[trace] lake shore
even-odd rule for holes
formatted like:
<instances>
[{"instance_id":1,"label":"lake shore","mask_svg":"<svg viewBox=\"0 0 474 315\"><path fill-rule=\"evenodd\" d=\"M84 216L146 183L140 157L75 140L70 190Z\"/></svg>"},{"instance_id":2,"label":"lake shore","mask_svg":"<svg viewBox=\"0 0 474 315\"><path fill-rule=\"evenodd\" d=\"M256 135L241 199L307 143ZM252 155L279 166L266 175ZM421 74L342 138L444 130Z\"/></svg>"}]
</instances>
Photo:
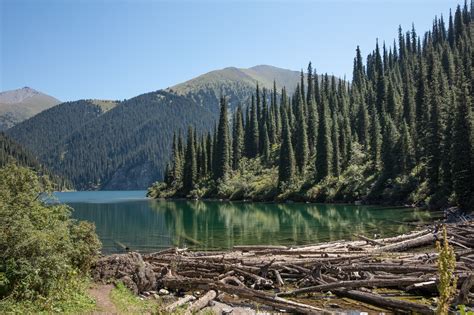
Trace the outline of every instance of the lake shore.
<instances>
[{"instance_id":1,"label":"lake shore","mask_svg":"<svg viewBox=\"0 0 474 315\"><path fill-rule=\"evenodd\" d=\"M362 310L371 312L390 311L415 311L428 314L434 313L439 277L437 265L438 254L434 245L443 238L439 225L429 225L409 233L387 238L372 239L362 235L355 235L360 240L326 242L300 246L234 246L231 250L217 251L193 251L182 248L172 248L149 254L129 253L106 256L100 259L93 270L93 278L99 282L122 282L135 293L145 298L156 298L161 301L166 312L181 310L191 313L203 310L212 310L226 313L246 307L254 310L303 313L328 313L349 310ZM453 246L456 259L454 274L458 280L458 288L454 302L472 306L474 277L474 224L472 220L446 225L448 242Z\"/></svg>"}]
</instances>

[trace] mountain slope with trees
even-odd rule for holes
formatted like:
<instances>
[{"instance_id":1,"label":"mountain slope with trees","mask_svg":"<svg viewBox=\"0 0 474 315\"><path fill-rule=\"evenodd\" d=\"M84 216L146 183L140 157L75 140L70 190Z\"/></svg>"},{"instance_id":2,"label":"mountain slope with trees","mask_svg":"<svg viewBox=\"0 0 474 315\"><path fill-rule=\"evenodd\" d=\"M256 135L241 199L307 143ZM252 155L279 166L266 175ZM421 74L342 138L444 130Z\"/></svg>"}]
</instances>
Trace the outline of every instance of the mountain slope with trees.
<instances>
[{"instance_id":1,"label":"mountain slope with trees","mask_svg":"<svg viewBox=\"0 0 474 315\"><path fill-rule=\"evenodd\" d=\"M264 86L273 86L273 77L277 78L275 84L278 88L284 84L294 87L299 79L299 72L268 66L259 66L247 69L228 68L209 73L167 90L144 94L120 103L110 101L84 100L60 104L8 130L8 134L35 154L41 162L57 172L71 179L76 189L144 189L163 176L170 151L170 145L173 133L181 130L182 134L186 132L188 124L196 125L203 131L211 130L219 111L219 83L224 87L227 95L233 95L234 104L244 103L251 95L257 80Z\"/></svg>"},{"instance_id":2,"label":"mountain slope with trees","mask_svg":"<svg viewBox=\"0 0 474 315\"><path fill-rule=\"evenodd\" d=\"M60 104L44 111L33 117L15 126L7 131L10 136L34 153L43 162L59 143L70 136L74 132L112 108L118 103L115 101L91 100L78 100L80 101L68 102Z\"/></svg>"},{"instance_id":3,"label":"mountain slope with trees","mask_svg":"<svg viewBox=\"0 0 474 315\"><path fill-rule=\"evenodd\" d=\"M189 126L186 142L180 135L174 135L173 151L164 182L153 184L148 193L154 197L184 197L199 198L214 197L234 199L271 200L301 200L325 202L350 202L358 200L375 203L427 205L434 208L454 204L465 210L474 207L473 180L474 143L473 116L473 51L471 13L466 5L457 8L446 23L442 17L434 19L432 29L419 37L414 27L408 32L399 31L398 40L390 47L378 42L363 64L360 48L356 50L352 83L314 72L310 62L307 72L290 97L283 87L278 97L276 88L268 92L258 86L245 111L239 107L233 111L233 118L229 124L227 98L221 97L219 127L213 133L203 134ZM266 95L271 95L269 104Z\"/></svg>"},{"instance_id":4,"label":"mountain slope with trees","mask_svg":"<svg viewBox=\"0 0 474 315\"><path fill-rule=\"evenodd\" d=\"M230 108L234 109L240 104L247 102L250 98L254 90L256 82L263 88L270 90L275 85L279 90L285 85L292 93L300 79L300 74L299 72L266 65L259 65L247 69L243 68L228 67L224 69L212 71L167 89L169 91L186 97L198 104L217 114L219 113L219 100L222 95L226 95Z\"/></svg>"}]
</instances>

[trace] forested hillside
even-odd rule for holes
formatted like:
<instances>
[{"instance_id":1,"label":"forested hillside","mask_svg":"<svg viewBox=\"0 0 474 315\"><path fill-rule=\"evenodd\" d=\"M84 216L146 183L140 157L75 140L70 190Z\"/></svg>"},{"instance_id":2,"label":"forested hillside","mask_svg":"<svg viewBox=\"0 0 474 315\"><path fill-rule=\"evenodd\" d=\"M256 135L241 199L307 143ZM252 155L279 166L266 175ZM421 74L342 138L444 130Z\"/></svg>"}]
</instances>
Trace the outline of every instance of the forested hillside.
<instances>
[{"instance_id":1,"label":"forested hillside","mask_svg":"<svg viewBox=\"0 0 474 315\"><path fill-rule=\"evenodd\" d=\"M293 90L299 80L299 72L268 66L258 66L247 69L228 68L211 72L166 90L141 95L121 103L110 101L86 100L64 103L43 112L9 130L8 134L34 153L42 163L59 173L71 179L77 189L144 189L163 176L165 166L170 153L170 145L173 133L181 130L184 134L188 124L192 124L203 130L211 130L218 115L220 89L232 97L235 106L246 101L251 95L258 80L263 87L282 86L287 83Z\"/></svg>"},{"instance_id":2,"label":"forested hillside","mask_svg":"<svg viewBox=\"0 0 474 315\"><path fill-rule=\"evenodd\" d=\"M113 101L82 100L71 102L66 102L48 109L8 130L7 133L13 138L27 148L43 161L47 158L59 143L70 136L73 132L79 129L102 114L106 111L115 106L117 102Z\"/></svg>"},{"instance_id":3,"label":"forested hillside","mask_svg":"<svg viewBox=\"0 0 474 315\"><path fill-rule=\"evenodd\" d=\"M22 166L32 167L33 168L38 169L40 165L31 153L25 151L23 147L14 141L2 132L0 132L0 168L11 162L15 162Z\"/></svg>"},{"instance_id":4,"label":"forested hillside","mask_svg":"<svg viewBox=\"0 0 474 315\"><path fill-rule=\"evenodd\" d=\"M67 107L70 111L62 110L64 120L57 120L53 114L42 124L53 135L57 129L65 136L57 140L53 147L43 151L39 147L37 152L41 153L42 160L52 169L70 179L76 189L130 189L145 188L162 175L161 170L169 153L169 144L173 133L192 123L200 130L209 130L215 118L206 110L182 97L161 91L141 95L123 102L112 109L102 114L97 107L90 107L83 103L77 114L73 105ZM17 135L26 130L32 130L21 138L27 143L28 136L37 139L44 135L35 135L38 121L32 122L31 129L21 125L11 131ZM58 123L57 128L49 129L54 122ZM74 116L82 117L79 121Z\"/></svg>"},{"instance_id":5,"label":"forested hillside","mask_svg":"<svg viewBox=\"0 0 474 315\"><path fill-rule=\"evenodd\" d=\"M266 93L272 95L269 104L262 89L257 88L249 106L235 110L229 127L227 99L222 97L218 127L213 134L201 134L199 129L189 127L186 140L175 134L171 162L168 166L164 183L157 183L150 188L150 195L157 197L187 196L194 198L216 197L234 199L275 200L341 201L346 202L359 200L372 203L408 203L438 208L453 203L466 210L473 206L474 167L473 106L473 58L471 13L466 5L457 9L445 22L443 18L435 18L432 29L419 37L414 28L406 33L399 28L398 40L391 47L379 42L363 63L361 51L357 47L351 83L313 72L311 64L293 94L289 96L284 88L278 98L276 90Z\"/></svg>"},{"instance_id":6,"label":"forested hillside","mask_svg":"<svg viewBox=\"0 0 474 315\"><path fill-rule=\"evenodd\" d=\"M67 189L71 187L71 183L66 179L60 176L54 174L40 164L36 158L31 153L24 149L21 145L17 143L4 133L0 131L0 168L1 168L11 163L21 166L30 168L41 174L49 176L55 189Z\"/></svg>"}]
</instances>

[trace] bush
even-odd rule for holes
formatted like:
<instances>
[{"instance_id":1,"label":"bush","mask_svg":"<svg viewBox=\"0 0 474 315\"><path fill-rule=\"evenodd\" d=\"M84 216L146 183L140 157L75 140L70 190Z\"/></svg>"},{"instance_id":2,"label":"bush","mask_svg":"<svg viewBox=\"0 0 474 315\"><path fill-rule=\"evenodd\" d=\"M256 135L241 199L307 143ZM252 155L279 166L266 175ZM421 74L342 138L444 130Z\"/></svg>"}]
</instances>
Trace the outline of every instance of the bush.
<instances>
[{"instance_id":1,"label":"bush","mask_svg":"<svg viewBox=\"0 0 474 315\"><path fill-rule=\"evenodd\" d=\"M0 298L6 298L21 301L38 301L53 298L79 276L85 275L97 255L100 248L100 244L93 225L88 223L75 221L70 218L71 209L67 205L45 203L45 187L42 183L44 179L38 177L32 170L11 164L0 169L0 246Z\"/></svg>"}]
</instances>

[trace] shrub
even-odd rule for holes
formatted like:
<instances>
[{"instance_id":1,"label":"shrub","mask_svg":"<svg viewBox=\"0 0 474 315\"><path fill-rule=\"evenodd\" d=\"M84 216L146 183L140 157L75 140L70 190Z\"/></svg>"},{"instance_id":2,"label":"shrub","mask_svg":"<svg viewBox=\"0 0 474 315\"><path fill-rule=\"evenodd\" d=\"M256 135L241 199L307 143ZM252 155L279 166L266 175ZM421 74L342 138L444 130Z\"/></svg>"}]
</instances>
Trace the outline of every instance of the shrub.
<instances>
[{"instance_id":1,"label":"shrub","mask_svg":"<svg viewBox=\"0 0 474 315\"><path fill-rule=\"evenodd\" d=\"M438 301L437 314L448 314L450 303L456 292L457 282L457 278L453 276L456 266L456 260L454 250L448 243L446 228L444 225L442 230L443 236L442 245L438 240L436 243L436 249L439 254L437 262L439 281L438 287L439 295Z\"/></svg>"},{"instance_id":2,"label":"shrub","mask_svg":"<svg viewBox=\"0 0 474 315\"><path fill-rule=\"evenodd\" d=\"M84 275L96 257L100 248L100 243L95 232L94 226L88 223L75 221L70 218L71 209L67 206L62 204L49 204L44 201L45 187L42 183L43 179L39 178L32 170L11 164L0 169L0 247L0 298L7 297L18 301L25 300L48 300L53 294L57 294L79 275Z\"/></svg>"}]
</instances>

